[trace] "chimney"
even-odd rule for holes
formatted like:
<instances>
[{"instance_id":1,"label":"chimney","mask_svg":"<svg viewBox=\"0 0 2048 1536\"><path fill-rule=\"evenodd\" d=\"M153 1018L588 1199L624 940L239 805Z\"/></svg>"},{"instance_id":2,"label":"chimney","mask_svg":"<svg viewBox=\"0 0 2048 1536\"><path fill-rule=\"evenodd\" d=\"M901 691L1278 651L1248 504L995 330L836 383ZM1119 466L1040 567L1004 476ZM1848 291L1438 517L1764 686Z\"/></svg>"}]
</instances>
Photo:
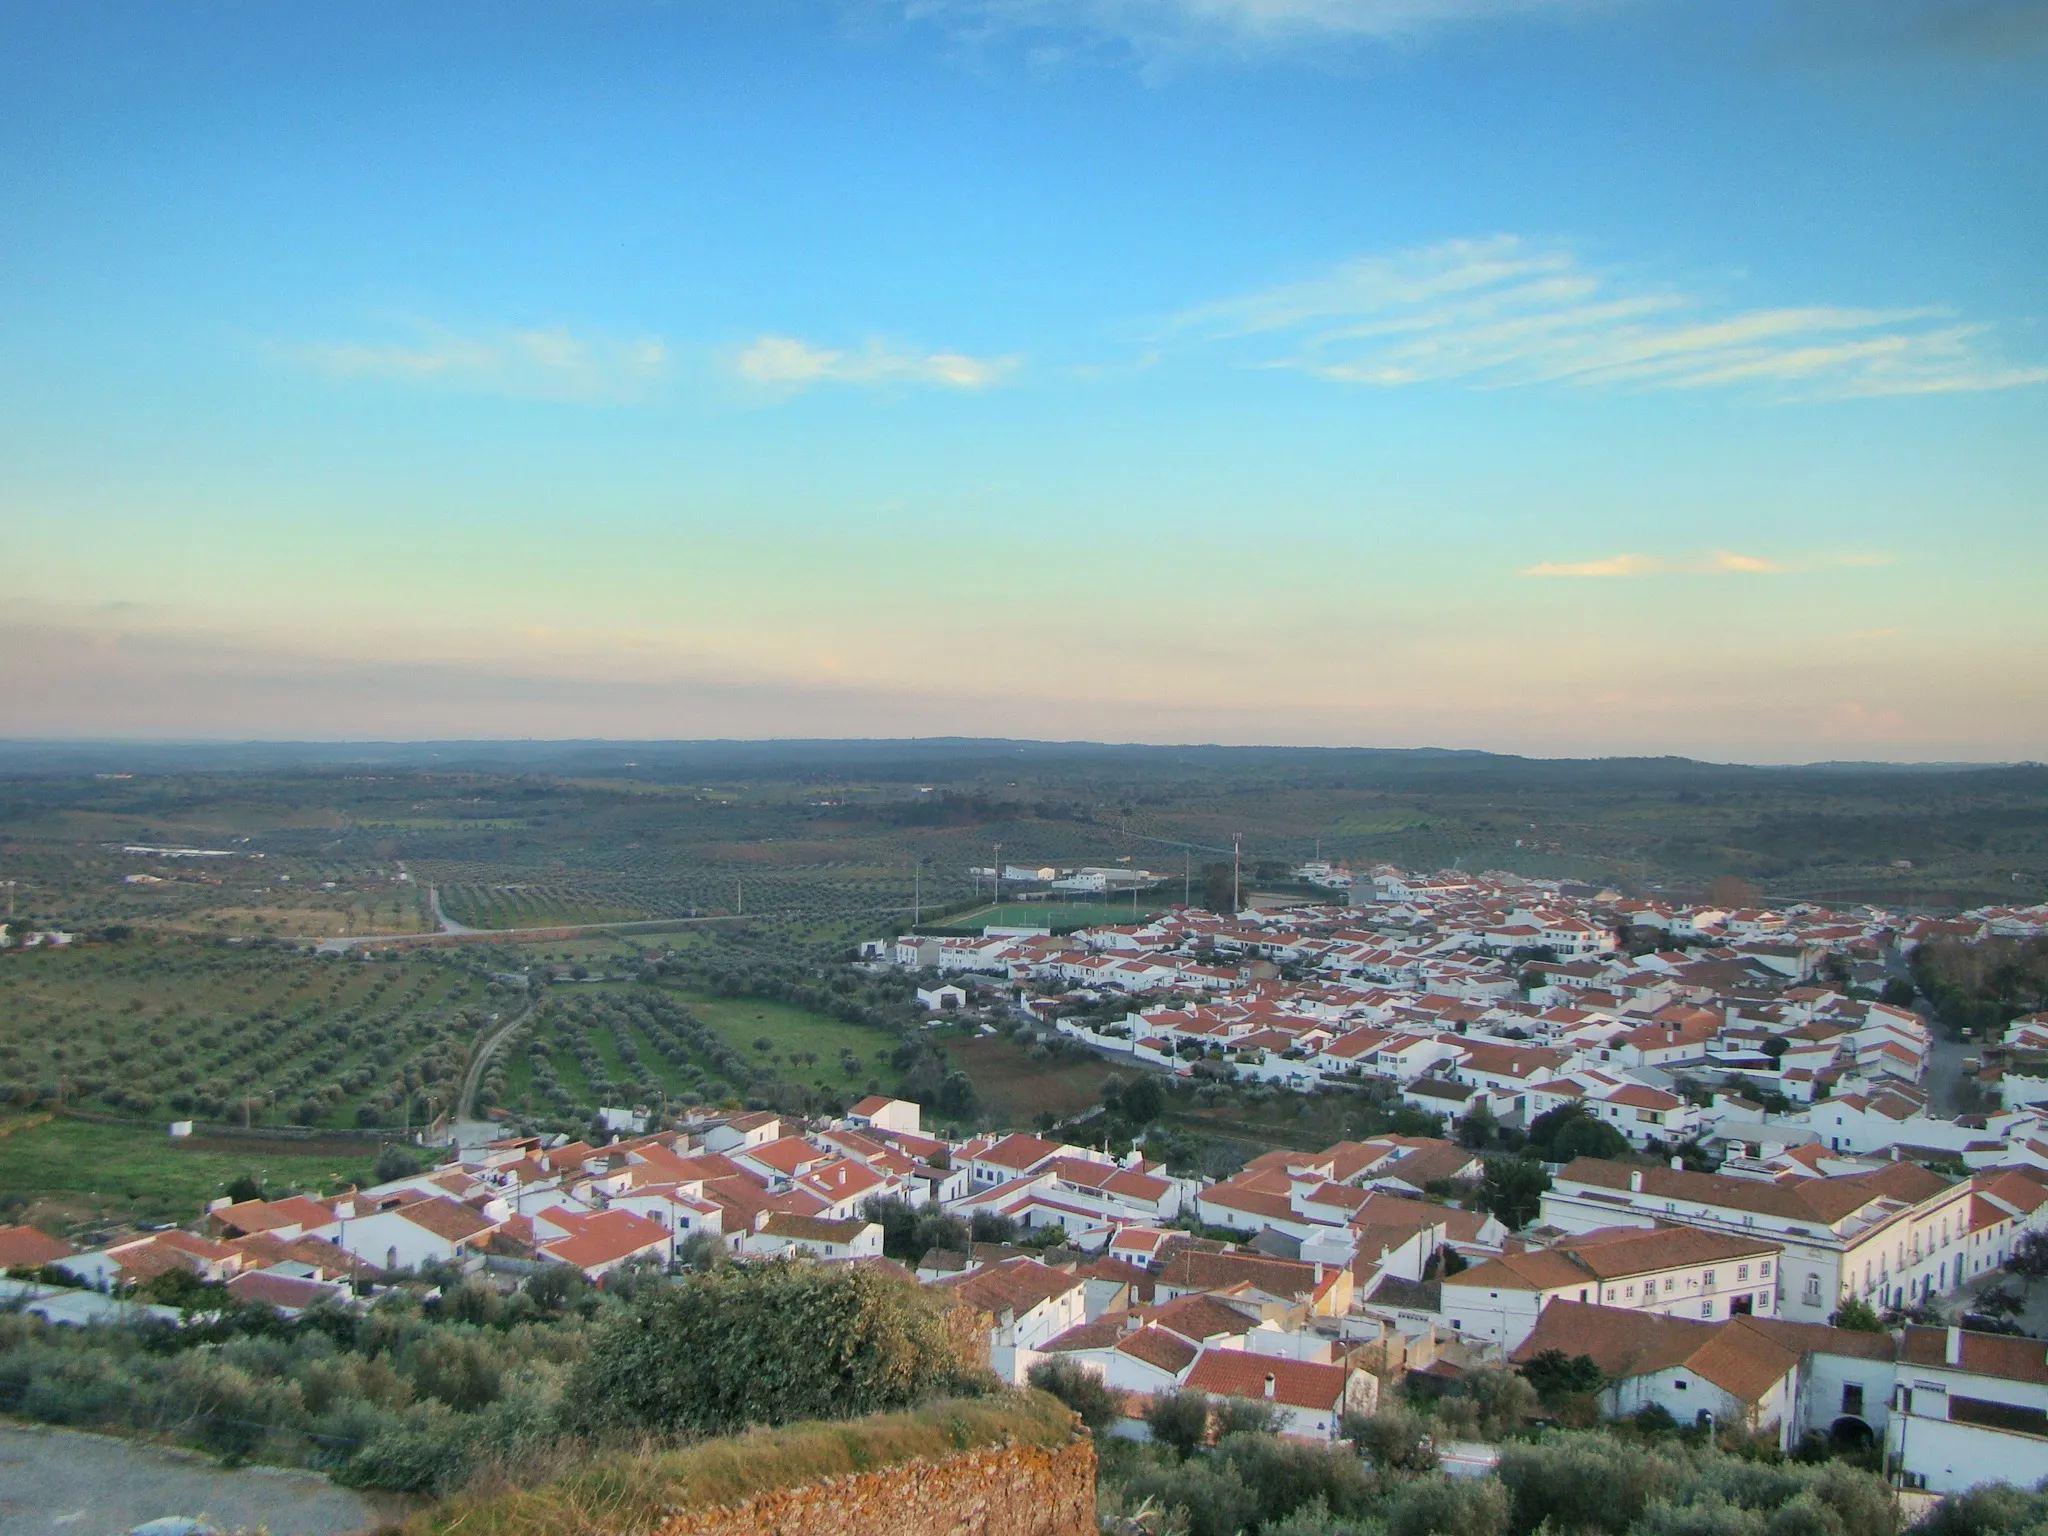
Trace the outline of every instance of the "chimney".
<instances>
[{"instance_id":1,"label":"chimney","mask_svg":"<svg viewBox=\"0 0 2048 1536\"><path fill-rule=\"evenodd\" d=\"M1270 1371L1264 1378L1264 1397L1269 1400L1274 1399L1276 1392L1276 1375Z\"/></svg>"},{"instance_id":2,"label":"chimney","mask_svg":"<svg viewBox=\"0 0 2048 1536\"><path fill-rule=\"evenodd\" d=\"M1670 1160L1670 1166L1673 1171L1683 1171L1683 1161L1682 1157L1674 1155Z\"/></svg>"},{"instance_id":3,"label":"chimney","mask_svg":"<svg viewBox=\"0 0 2048 1536\"><path fill-rule=\"evenodd\" d=\"M1643 1176L1641 1170L1631 1170L1629 1177L1629 1187L1631 1192L1640 1193L1643 1188Z\"/></svg>"},{"instance_id":4,"label":"chimney","mask_svg":"<svg viewBox=\"0 0 2048 1536\"><path fill-rule=\"evenodd\" d=\"M1958 1327L1948 1327L1946 1331L1945 1352L1945 1363L1954 1366L1961 1364L1961 1344L1962 1330Z\"/></svg>"}]
</instances>

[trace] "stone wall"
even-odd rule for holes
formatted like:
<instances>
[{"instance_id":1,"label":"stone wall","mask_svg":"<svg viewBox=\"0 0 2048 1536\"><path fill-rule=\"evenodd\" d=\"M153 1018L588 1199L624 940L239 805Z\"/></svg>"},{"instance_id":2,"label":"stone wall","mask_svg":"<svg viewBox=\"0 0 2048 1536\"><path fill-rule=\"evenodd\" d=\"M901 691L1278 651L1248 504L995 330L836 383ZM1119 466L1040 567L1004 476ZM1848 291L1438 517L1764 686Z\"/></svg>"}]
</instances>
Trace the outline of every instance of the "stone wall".
<instances>
[{"instance_id":1,"label":"stone wall","mask_svg":"<svg viewBox=\"0 0 2048 1536\"><path fill-rule=\"evenodd\" d=\"M660 1526L655 1536L1095 1536L1095 1458L1093 1442L1083 1439L1056 1449L1021 1443L967 1453L938 1462L918 1461L802 1486L769 1491L735 1505L680 1512Z\"/></svg>"}]
</instances>

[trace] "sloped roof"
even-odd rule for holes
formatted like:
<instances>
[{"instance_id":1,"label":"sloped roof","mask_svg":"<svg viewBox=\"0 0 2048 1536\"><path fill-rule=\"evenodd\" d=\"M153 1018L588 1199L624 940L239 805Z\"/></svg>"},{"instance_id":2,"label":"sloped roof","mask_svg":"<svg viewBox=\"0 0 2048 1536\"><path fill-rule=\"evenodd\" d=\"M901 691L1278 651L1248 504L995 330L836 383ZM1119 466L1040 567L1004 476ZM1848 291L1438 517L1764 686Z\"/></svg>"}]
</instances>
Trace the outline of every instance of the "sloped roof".
<instances>
[{"instance_id":1,"label":"sloped roof","mask_svg":"<svg viewBox=\"0 0 2048 1536\"><path fill-rule=\"evenodd\" d=\"M1286 1406L1329 1411L1336 1411L1351 1371L1347 1367L1259 1355L1242 1350L1209 1349L1202 1352L1184 1380L1188 1387L1213 1394L1265 1400L1267 1377L1273 1378L1272 1400Z\"/></svg>"},{"instance_id":2,"label":"sloped roof","mask_svg":"<svg viewBox=\"0 0 2048 1536\"><path fill-rule=\"evenodd\" d=\"M1619 1379L1679 1367L1687 1368L1745 1403L1757 1403L1796 1366L1805 1351L1787 1339L1751 1326L1750 1317L1712 1323L1670 1317L1657 1313L1559 1299L1544 1307L1531 1334L1509 1357L1521 1364L1548 1350L1591 1357L1608 1377Z\"/></svg>"},{"instance_id":3,"label":"sloped roof","mask_svg":"<svg viewBox=\"0 0 2048 1536\"><path fill-rule=\"evenodd\" d=\"M1580 1157L1558 1174L1558 1183L1575 1182L1628 1192L1632 1175L1641 1178L1642 1194L1827 1224L1843 1219L1876 1199L1889 1198L1917 1204L1951 1186L1951 1182L1909 1161L1894 1162L1870 1173L1782 1182L1770 1182Z\"/></svg>"}]
</instances>

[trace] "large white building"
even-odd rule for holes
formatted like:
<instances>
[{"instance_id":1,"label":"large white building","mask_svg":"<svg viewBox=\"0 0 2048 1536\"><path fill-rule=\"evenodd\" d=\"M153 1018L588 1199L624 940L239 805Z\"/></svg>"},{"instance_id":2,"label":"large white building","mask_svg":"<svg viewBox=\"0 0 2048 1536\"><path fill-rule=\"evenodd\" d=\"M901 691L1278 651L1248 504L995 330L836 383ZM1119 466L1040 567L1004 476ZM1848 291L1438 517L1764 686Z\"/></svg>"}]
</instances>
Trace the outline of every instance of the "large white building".
<instances>
[{"instance_id":1,"label":"large white building","mask_svg":"<svg viewBox=\"0 0 2048 1536\"><path fill-rule=\"evenodd\" d=\"M1468 1338L1513 1350L1529 1336L1545 1306L1563 1300L1706 1320L1719 1320L1738 1315L1775 1316L1776 1269L1784 1248L1775 1240L1681 1226L1623 1227L1595 1230L1546 1248L1502 1254L1442 1281L1441 1309L1453 1328Z\"/></svg>"},{"instance_id":2,"label":"large white building","mask_svg":"<svg viewBox=\"0 0 2048 1536\"><path fill-rule=\"evenodd\" d=\"M1777 1278L1776 1314L1796 1321L1825 1323L1844 1300L1862 1297L1876 1307L1909 1304L1952 1289L1964 1279L1973 1187L1969 1181L1951 1182L1911 1162L1896 1162L1869 1173L1845 1176L1760 1179L1637 1166L1599 1159L1578 1159L1557 1175L1542 1201L1542 1221L1574 1233L1619 1225L1679 1224L1777 1242L1784 1250Z\"/></svg>"}]
</instances>

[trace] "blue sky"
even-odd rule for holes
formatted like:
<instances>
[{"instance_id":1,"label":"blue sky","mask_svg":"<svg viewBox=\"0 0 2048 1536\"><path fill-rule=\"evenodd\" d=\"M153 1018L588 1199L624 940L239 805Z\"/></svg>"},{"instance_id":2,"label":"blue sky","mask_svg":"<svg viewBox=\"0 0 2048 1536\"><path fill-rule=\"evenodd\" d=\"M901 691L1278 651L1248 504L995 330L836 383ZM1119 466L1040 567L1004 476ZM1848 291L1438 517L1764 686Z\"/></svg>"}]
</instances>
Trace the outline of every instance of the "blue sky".
<instances>
[{"instance_id":1,"label":"blue sky","mask_svg":"<svg viewBox=\"0 0 2048 1536\"><path fill-rule=\"evenodd\" d=\"M2048 634L2035 593L2048 556L2048 8L2034 0L1807 0L942 0L704 5L565 3L435 6L80 5L0 21L0 729L16 734L230 736L987 734L1475 746L1556 754L1663 751L1752 760L2048 756Z\"/></svg>"}]
</instances>

